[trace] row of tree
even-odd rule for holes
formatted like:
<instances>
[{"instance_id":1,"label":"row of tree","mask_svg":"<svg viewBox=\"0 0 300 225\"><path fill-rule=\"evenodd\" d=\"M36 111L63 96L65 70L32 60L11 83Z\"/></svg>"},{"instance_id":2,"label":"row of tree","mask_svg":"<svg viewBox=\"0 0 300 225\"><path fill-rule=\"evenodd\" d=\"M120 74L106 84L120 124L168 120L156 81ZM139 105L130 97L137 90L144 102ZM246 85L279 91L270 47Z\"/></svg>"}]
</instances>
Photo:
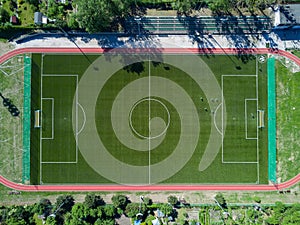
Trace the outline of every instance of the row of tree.
<instances>
[{"instance_id":1,"label":"row of tree","mask_svg":"<svg viewBox=\"0 0 300 225\"><path fill-rule=\"evenodd\" d=\"M233 10L241 8L246 8L251 11L255 11L257 9L262 9L281 1L279 0L188 0L163 0L159 1L155 0L102 0L80 0L66 1L66 3L62 3L55 0L40 1L38 0L26 0L36 11L40 11L44 14L59 27L74 29L82 29L91 33L107 31L118 31L124 28L126 18L133 16L141 16L146 14L147 8L151 7L165 9L172 9L177 10L178 14L183 14L188 15L194 10L198 10L202 8L208 8L215 14L229 14ZM5 9L0 6L0 25L9 22L9 14ZM17 0L5 0L10 2L17 6Z\"/></svg>"},{"instance_id":2,"label":"row of tree","mask_svg":"<svg viewBox=\"0 0 300 225\"><path fill-rule=\"evenodd\" d=\"M300 224L300 204L296 204L288 206L280 202L276 202L275 206L262 206L259 199L255 199L256 203L255 205L239 209L245 212L236 218L233 218L232 214L233 208L228 206L222 194L218 193L214 198L216 205L212 206L198 207L199 213L199 220L190 220L188 216L187 212L184 208L190 206L184 201L184 205L179 202L177 197L172 195L168 197L168 203L153 203L150 198L141 196L139 202L131 202L126 195L119 194L115 195L111 198L112 204L106 204L102 197L96 194L87 194L85 198L84 202L75 202L73 195L65 195L59 196L53 205L49 199L42 198L39 202L32 205L28 205L0 206L0 224L7 225L29 225L38 223L38 220L43 220L44 224L49 225L58 225L62 224L71 225L87 225L91 224L100 225L112 225L116 224L116 219L123 215L132 218L132 221L139 220L142 225L152 225L152 221L159 220L161 224L167 224L169 220L175 221L174 224L196 224L200 222L200 224L209 224L208 213L212 211L220 212L223 224L262 224L275 225L280 224L285 225Z\"/></svg>"}]
</instances>

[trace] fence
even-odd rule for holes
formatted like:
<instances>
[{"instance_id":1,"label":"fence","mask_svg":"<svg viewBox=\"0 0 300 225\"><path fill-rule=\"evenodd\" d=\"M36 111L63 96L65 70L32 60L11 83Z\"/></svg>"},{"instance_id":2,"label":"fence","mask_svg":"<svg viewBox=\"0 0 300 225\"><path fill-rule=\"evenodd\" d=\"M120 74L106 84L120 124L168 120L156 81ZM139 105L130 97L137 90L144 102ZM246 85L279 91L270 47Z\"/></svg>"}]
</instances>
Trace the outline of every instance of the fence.
<instances>
[{"instance_id":1,"label":"fence","mask_svg":"<svg viewBox=\"0 0 300 225\"><path fill-rule=\"evenodd\" d=\"M30 139L31 117L31 106L30 108L31 100L31 58L28 56L24 56L24 100L23 121L23 148L22 169L22 183L26 183L30 182Z\"/></svg>"}]
</instances>

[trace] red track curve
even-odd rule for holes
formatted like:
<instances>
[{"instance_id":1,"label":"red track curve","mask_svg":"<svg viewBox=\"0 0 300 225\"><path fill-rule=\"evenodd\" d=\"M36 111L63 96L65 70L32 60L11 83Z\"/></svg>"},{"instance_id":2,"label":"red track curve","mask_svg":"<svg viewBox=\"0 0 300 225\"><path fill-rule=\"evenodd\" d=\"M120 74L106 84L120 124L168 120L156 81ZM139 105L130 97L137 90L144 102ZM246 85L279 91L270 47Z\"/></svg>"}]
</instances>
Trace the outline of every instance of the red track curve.
<instances>
[{"instance_id":1,"label":"red track curve","mask_svg":"<svg viewBox=\"0 0 300 225\"><path fill-rule=\"evenodd\" d=\"M252 191L273 191L288 188L296 184L300 181L300 172L297 176L283 183L271 185L244 185L240 184L236 185L227 185L221 184L217 185L154 185L136 186L114 185L27 185L15 183L7 179L0 175L0 183L10 188L23 191L32 191L30 192L39 191L163 191L180 191L217 190L222 191L226 190L237 191L245 190ZM283 50L276 50L265 48L245 48L241 49L231 48L207 48L203 49L193 48L151 48L133 49L117 48L113 49L93 48L22 48L20 49L16 49L0 56L0 64L12 57L19 54L28 53L102 53L106 52L119 53L153 53L151 54L159 53L178 54L182 53L187 54L235 54L239 53L254 54L273 54L283 56L290 59L300 66L300 59L294 55Z\"/></svg>"}]
</instances>

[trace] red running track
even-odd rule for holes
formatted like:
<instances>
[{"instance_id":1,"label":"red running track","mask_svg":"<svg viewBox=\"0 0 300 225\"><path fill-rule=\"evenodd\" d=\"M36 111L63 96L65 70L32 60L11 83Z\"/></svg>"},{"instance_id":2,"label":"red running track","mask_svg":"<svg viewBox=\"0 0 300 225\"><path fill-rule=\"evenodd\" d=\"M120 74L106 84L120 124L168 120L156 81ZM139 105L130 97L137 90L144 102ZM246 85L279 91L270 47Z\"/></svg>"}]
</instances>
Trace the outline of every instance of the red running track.
<instances>
[{"instance_id":1,"label":"red running track","mask_svg":"<svg viewBox=\"0 0 300 225\"><path fill-rule=\"evenodd\" d=\"M211 185L151 185L137 186L115 185L27 185L15 183L7 179L0 175L0 183L10 188L23 191L103 191L178 191L185 191L214 190L220 191L224 190L239 191L245 190L252 191L273 191L288 188L296 184L300 181L300 172L297 176L283 183L271 185L225 185L221 184ZM113 49L91 48L23 48L19 49L16 49L0 56L0 64L12 57L19 54L30 53L144 53L157 54L161 53L176 54L256 54L273 54L283 56L290 59L300 66L300 59L294 55L283 50L276 50L265 48L245 48L241 49L231 48L207 48L203 49L193 48L149 48L133 49L117 48Z\"/></svg>"}]
</instances>

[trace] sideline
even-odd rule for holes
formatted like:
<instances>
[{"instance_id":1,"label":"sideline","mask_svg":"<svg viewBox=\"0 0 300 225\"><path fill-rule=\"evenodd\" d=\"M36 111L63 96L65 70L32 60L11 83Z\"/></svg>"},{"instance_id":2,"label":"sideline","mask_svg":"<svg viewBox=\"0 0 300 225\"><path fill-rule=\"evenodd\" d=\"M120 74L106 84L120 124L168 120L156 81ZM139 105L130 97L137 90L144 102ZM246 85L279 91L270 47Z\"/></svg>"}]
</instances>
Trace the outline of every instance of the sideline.
<instances>
[{"instance_id":1,"label":"sideline","mask_svg":"<svg viewBox=\"0 0 300 225\"><path fill-rule=\"evenodd\" d=\"M227 185L222 184L210 185L162 185L140 186L110 185L33 185L26 185L15 183L7 179L0 175L0 183L10 188L17 190L33 192L44 191L121 191L193 191L206 190L223 191L227 190L236 191L244 190L263 191L274 191L291 187L300 181L300 173L293 178L283 183L270 185ZM30 53L102 53L106 52L115 53L144 53L161 53L176 54L180 53L191 54L271 54L283 56L290 59L300 66L300 58L290 53L283 50L277 50L265 48L213 48L209 49L205 48L201 49L197 48L137 48L131 49L119 48L113 49L91 48L80 48L82 49L74 48L23 48L19 49L15 49L1 56L0 57L0 64L12 57L19 54Z\"/></svg>"}]
</instances>

